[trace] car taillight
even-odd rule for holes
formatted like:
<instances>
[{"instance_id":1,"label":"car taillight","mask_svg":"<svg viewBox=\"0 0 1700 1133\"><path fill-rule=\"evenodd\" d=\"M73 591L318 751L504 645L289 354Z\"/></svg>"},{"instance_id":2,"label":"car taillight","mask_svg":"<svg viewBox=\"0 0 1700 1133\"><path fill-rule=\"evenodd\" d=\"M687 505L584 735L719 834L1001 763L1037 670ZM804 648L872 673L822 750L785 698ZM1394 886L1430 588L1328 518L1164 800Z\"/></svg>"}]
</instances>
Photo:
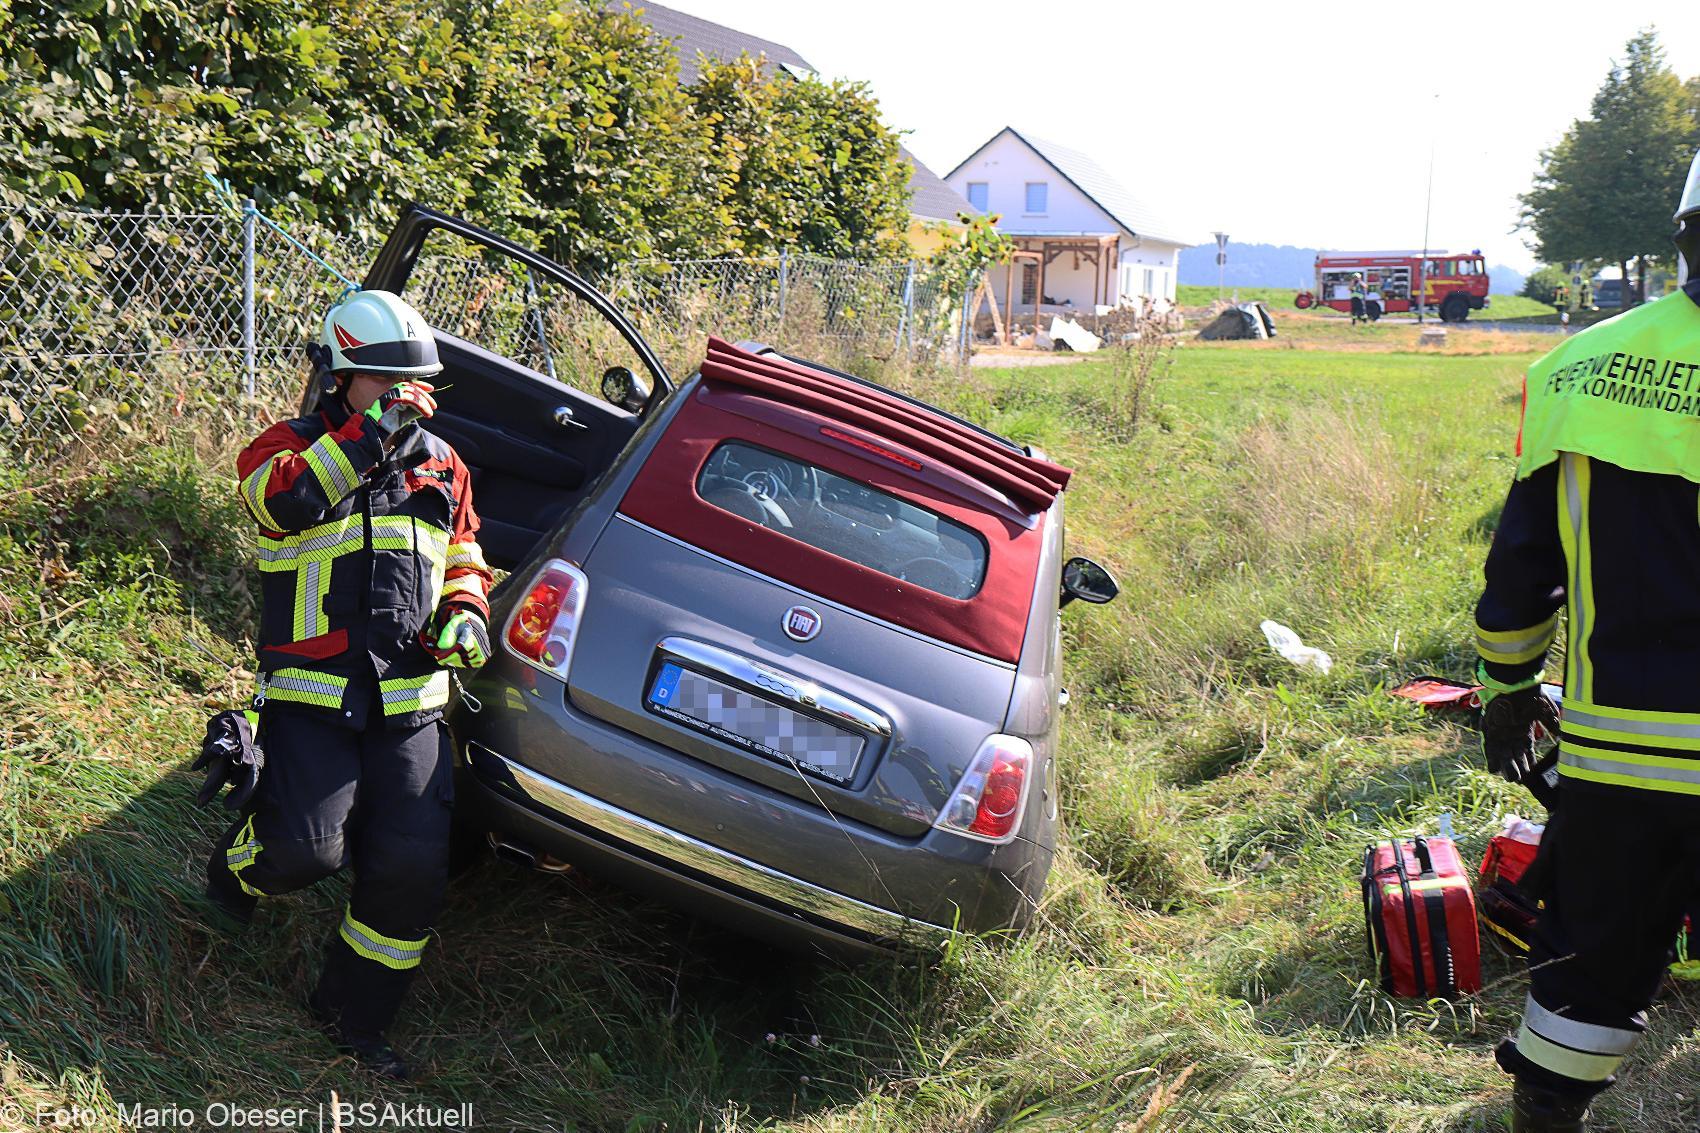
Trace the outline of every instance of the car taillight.
<instances>
[{"instance_id":1,"label":"car taillight","mask_svg":"<svg viewBox=\"0 0 1700 1133\"><path fill-rule=\"evenodd\" d=\"M1027 781L1032 764L1032 749L1027 740L995 733L984 741L967 771L941 812L936 825L963 835L995 842L1009 841L1020 826L1027 795Z\"/></svg>"},{"instance_id":2,"label":"car taillight","mask_svg":"<svg viewBox=\"0 0 1700 1133\"><path fill-rule=\"evenodd\" d=\"M510 616L504 637L508 649L526 663L564 680L567 675L579 620L583 611L588 582L582 571L570 563L556 559L547 562L539 571Z\"/></svg>"}]
</instances>

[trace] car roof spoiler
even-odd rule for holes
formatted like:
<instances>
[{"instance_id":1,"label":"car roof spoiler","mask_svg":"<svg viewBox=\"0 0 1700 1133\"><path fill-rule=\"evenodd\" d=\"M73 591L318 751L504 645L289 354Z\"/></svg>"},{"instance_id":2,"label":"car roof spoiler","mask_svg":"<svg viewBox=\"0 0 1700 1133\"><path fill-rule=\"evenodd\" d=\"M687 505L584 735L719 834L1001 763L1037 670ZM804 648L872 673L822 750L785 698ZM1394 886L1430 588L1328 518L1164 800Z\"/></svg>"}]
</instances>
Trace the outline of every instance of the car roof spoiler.
<instances>
[{"instance_id":1,"label":"car roof spoiler","mask_svg":"<svg viewBox=\"0 0 1700 1133\"><path fill-rule=\"evenodd\" d=\"M708 355L700 370L704 380L739 387L770 399L818 412L935 460L1003 493L1015 503L1038 512L1047 510L1071 478L1071 470L1027 454L1006 441L917 400L903 396L878 385L808 363L795 361L769 348L761 352L710 335Z\"/></svg>"}]
</instances>

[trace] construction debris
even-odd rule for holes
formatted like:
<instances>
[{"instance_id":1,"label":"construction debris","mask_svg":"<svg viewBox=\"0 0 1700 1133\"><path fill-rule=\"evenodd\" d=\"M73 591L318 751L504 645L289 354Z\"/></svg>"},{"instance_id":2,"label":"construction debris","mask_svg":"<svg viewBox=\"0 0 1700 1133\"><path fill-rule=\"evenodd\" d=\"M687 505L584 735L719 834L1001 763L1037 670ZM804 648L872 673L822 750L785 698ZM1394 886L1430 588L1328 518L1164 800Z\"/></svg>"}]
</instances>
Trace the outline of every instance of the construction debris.
<instances>
[{"instance_id":1,"label":"construction debris","mask_svg":"<svg viewBox=\"0 0 1700 1133\"><path fill-rule=\"evenodd\" d=\"M1053 349L1066 349L1082 353L1096 351L1103 343L1099 337L1073 321L1053 316L1048 335L1053 344Z\"/></svg>"}]
</instances>

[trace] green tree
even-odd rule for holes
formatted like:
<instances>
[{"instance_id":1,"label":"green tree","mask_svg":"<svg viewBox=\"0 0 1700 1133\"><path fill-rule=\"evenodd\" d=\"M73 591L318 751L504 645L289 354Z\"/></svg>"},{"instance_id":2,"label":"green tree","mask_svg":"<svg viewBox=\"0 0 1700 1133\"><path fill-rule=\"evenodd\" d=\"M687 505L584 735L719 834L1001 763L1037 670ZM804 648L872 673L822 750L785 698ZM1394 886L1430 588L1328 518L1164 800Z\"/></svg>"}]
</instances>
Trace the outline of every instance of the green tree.
<instances>
[{"instance_id":1,"label":"green tree","mask_svg":"<svg viewBox=\"0 0 1700 1133\"><path fill-rule=\"evenodd\" d=\"M859 259L896 255L907 220L908 171L873 99L858 85L776 77L751 60L710 68L701 87L683 89L674 50L631 10L584 0L150 0L141 4L80 0L0 1L0 200L13 206L55 200L111 209L204 207L211 191L204 174L225 178L272 216L310 219L367 238L383 235L401 205L413 199L471 217L593 273L633 258L760 254L786 248Z\"/></svg>"},{"instance_id":2,"label":"green tree","mask_svg":"<svg viewBox=\"0 0 1700 1133\"><path fill-rule=\"evenodd\" d=\"M1542 153L1542 166L1530 190L1522 196L1522 225L1533 231L1535 252L1545 261L1617 262L1629 279L1629 260L1635 260L1643 292L1649 261L1670 255L1670 217L1682 187L1696 130L1695 105L1688 89L1667 66L1655 33L1649 29L1628 41L1625 61L1613 65L1591 105L1589 118L1574 123L1557 145Z\"/></svg>"},{"instance_id":3,"label":"green tree","mask_svg":"<svg viewBox=\"0 0 1700 1133\"><path fill-rule=\"evenodd\" d=\"M736 251L752 256L788 249L836 258L890 259L906 251L902 236L908 221L909 169L900 156L897 136L879 120L878 105L863 84L802 78L766 67L764 61L746 56L730 62L706 62L691 93L697 114L710 130L710 145L718 163L716 191L734 225Z\"/></svg>"},{"instance_id":4,"label":"green tree","mask_svg":"<svg viewBox=\"0 0 1700 1133\"><path fill-rule=\"evenodd\" d=\"M1563 268L1549 264L1540 266L1525 278L1520 294L1541 303L1550 305L1555 302L1557 290L1560 286L1568 284L1568 277Z\"/></svg>"}]
</instances>

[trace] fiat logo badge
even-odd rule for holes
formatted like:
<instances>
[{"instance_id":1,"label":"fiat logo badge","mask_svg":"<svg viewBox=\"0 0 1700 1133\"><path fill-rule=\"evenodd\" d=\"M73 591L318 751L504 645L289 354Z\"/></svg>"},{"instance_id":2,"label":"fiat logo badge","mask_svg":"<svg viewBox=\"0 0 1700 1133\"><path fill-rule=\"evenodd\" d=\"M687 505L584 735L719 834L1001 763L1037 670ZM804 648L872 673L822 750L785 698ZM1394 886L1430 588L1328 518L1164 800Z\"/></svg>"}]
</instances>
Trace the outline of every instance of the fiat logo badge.
<instances>
[{"instance_id":1,"label":"fiat logo badge","mask_svg":"<svg viewBox=\"0 0 1700 1133\"><path fill-rule=\"evenodd\" d=\"M782 621L783 632L790 638L799 642L807 642L813 640L820 631L822 623L820 615L813 609L796 604L785 611Z\"/></svg>"}]
</instances>

